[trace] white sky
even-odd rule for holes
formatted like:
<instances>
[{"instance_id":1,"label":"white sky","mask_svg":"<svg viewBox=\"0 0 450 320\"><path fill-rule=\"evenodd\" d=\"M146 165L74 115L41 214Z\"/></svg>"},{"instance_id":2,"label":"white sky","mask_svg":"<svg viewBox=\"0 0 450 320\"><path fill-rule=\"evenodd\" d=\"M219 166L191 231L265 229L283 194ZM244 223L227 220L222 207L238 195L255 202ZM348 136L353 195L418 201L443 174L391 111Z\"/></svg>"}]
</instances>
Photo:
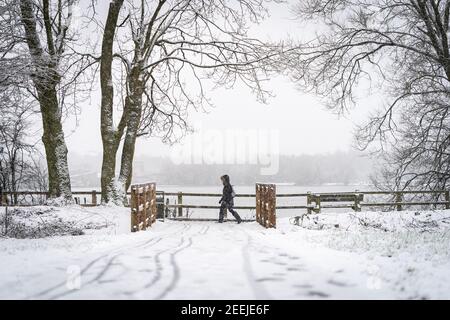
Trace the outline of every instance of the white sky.
<instances>
[{"instance_id":1,"label":"white sky","mask_svg":"<svg viewBox=\"0 0 450 320\"><path fill-rule=\"evenodd\" d=\"M204 129L218 129L224 132L230 128L241 130L248 128L257 129L278 129L280 140L279 146L281 154L311 154L332 152L340 150L345 151L351 148L353 138L354 122L360 122L365 118L369 109L366 102L365 107L360 106L344 118L339 118L326 109L315 97L296 90L295 85L282 77L269 81L269 85L276 97L270 98L267 105L259 103L247 88L239 87L229 90L221 89L207 93L215 107L208 114L191 112L190 117L190 122L199 125ZM74 117L65 122L65 129L69 151L81 154L101 152L99 91L93 93L91 103L87 102L81 106L82 111L76 122ZM305 38L312 34L312 27L302 25L297 21L293 20L287 4L270 5L270 18L261 25L254 28L253 33L261 38L275 40L288 37L295 38ZM137 143L136 154L146 154L156 156L168 155L171 148L163 144L156 138L140 138ZM109 2L101 1L102 5L107 6ZM378 104L373 98L369 103Z\"/></svg>"}]
</instances>

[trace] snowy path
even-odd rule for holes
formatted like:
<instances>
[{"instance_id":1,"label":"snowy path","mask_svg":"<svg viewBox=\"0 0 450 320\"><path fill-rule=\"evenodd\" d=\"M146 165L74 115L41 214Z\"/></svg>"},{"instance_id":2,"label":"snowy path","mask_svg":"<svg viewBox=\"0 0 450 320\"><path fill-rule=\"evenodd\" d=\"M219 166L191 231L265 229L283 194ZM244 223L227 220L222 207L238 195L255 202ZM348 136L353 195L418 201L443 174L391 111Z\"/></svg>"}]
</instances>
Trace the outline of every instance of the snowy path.
<instances>
[{"instance_id":1,"label":"snowy path","mask_svg":"<svg viewBox=\"0 0 450 320\"><path fill-rule=\"evenodd\" d=\"M333 298L341 299L368 298L394 298L393 293L387 289L373 289L370 285L370 276L367 272L368 260L349 253L299 243L276 230L266 230L255 223L236 224L232 222L221 224L205 222L179 222L167 221L157 223L150 230L133 234L94 236L66 237L34 240L20 240L24 246L1 252L0 269L2 273L0 281L0 298L53 299L279 299L310 299ZM80 287L76 288L76 282L71 281L69 275L80 271Z\"/></svg>"}]
</instances>

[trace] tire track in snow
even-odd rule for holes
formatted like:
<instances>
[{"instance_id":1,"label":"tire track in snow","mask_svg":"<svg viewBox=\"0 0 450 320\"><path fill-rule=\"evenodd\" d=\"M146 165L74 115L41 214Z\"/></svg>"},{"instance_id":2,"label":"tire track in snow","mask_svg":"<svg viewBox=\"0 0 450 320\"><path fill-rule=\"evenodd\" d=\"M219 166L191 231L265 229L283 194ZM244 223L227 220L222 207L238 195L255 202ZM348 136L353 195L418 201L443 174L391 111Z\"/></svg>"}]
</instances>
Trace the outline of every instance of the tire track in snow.
<instances>
[{"instance_id":1,"label":"tire track in snow","mask_svg":"<svg viewBox=\"0 0 450 320\"><path fill-rule=\"evenodd\" d=\"M83 288L95 282L99 282L101 279L110 269L117 257L121 255L122 254L121 252L112 256L108 261L103 267L101 271L96 274L92 279L87 282L83 284ZM73 289L54 295L47 299L52 300L57 299L75 292L77 292L81 289ZM161 236L158 238L154 238L155 241L148 243L144 246L138 246L138 248L147 248L152 246L156 244L162 240Z\"/></svg>"},{"instance_id":2,"label":"tire track in snow","mask_svg":"<svg viewBox=\"0 0 450 320\"><path fill-rule=\"evenodd\" d=\"M170 253L170 264L173 269L173 276L169 284L155 299L158 300L164 299L170 292L174 290L180 278L180 269L176 261L176 255L192 246L193 243L192 238L196 236L203 235L209 230L209 226L206 226L202 229L195 235L190 236L187 240L183 237L179 248L173 252Z\"/></svg>"},{"instance_id":3,"label":"tire track in snow","mask_svg":"<svg viewBox=\"0 0 450 320\"><path fill-rule=\"evenodd\" d=\"M123 253L124 252L120 252L115 255L116 256L111 257L107 264L104 267L95 277L96 278L92 279L88 282L83 285L84 286L97 282L98 283L101 279L107 272L113 264L114 261L117 257ZM143 249L151 247L155 245L161 241L163 237L156 237L141 245L135 246L134 246L130 249ZM184 225L180 230L177 230L168 234L164 235L165 236L171 236L171 235L180 233L183 234L192 227L188 225ZM70 292L64 293L56 297L50 298L53 299L58 298L67 294L78 291L78 289L75 289ZM154 241L151 240L156 240Z\"/></svg>"},{"instance_id":4,"label":"tire track in snow","mask_svg":"<svg viewBox=\"0 0 450 320\"><path fill-rule=\"evenodd\" d=\"M206 226L204 230L199 232L199 234L203 235L207 235L206 234L209 230L210 226Z\"/></svg>"},{"instance_id":5,"label":"tire track in snow","mask_svg":"<svg viewBox=\"0 0 450 320\"><path fill-rule=\"evenodd\" d=\"M145 247L149 246L156 239L162 239L158 236L147 240L147 239L137 244L132 244L125 247L121 247L110 250L109 252L98 257L90 261L80 272L80 277L86 274L86 272L90 269L97 263L107 257L115 254L107 263L107 264L116 257L123 251L133 249ZM29 296L24 299L28 300L33 299L37 299L58 289L66 285L67 279L51 287L39 292L36 294ZM186 229L186 225L185 225L173 233L184 232ZM78 291L78 289L74 289L73 291Z\"/></svg>"},{"instance_id":6,"label":"tire track in snow","mask_svg":"<svg viewBox=\"0 0 450 320\"><path fill-rule=\"evenodd\" d=\"M188 248L192 245L192 237L188 237L187 244L188 245L184 245L186 242L185 238L183 236L182 241L182 245L175 251L171 253L170 254L170 263L173 269L173 276L171 281L167 287L154 299L158 300L163 299L167 294L175 288L177 283L178 283L180 276L180 272L178 264L176 262L175 257L178 253L183 251Z\"/></svg>"},{"instance_id":7,"label":"tire track in snow","mask_svg":"<svg viewBox=\"0 0 450 320\"><path fill-rule=\"evenodd\" d=\"M182 241L174 247L171 247L160 250L153 256L153 260L155 265L155 274L152 280L144 286L144 290L148 289L156 284L161 278L163 268L162 267L160 258L162 254L166 253L167 251L172 250L181 246L183 242ZM185 232L191 228L191 226L185 224L180 232L182 236ZM123 292L125 293L123 294L130 295L141 292L143 290L141 290L137 292ZM169 235L177 234L178 232L179 231L172 233Z\"/></svg>"},{"instance_id":8,"label":"tire track in snow","mask_svg":"<svg viewBox=\"0 0 450 320\"><path fill-rule=\"evenodd\" d=\"M161 279L162 271L163 268L162 268L160 256L164 253L175 248L167 248L166 250L162 250L157 253L154 257L154 261L156 268L155 274L153 278L149 283L144 286L145 289L148 289L153 286ZM179 241L181 242L176 246L177 248L183 244L183 241Z\"/></svg>"}]
</instances>

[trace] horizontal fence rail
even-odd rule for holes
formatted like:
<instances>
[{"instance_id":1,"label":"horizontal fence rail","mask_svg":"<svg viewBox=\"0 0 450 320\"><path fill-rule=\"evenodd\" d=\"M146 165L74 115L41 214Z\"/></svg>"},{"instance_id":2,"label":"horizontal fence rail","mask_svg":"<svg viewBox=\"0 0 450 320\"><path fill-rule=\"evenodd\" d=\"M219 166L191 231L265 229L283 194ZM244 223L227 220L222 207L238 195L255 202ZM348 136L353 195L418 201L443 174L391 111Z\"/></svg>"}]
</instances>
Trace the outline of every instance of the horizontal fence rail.
<instances>
[{"instance_id":1,"label":"horizontal fence rail","mask_svg":"<svg viewBox=\"0 0 450 320\"><path fill-rule=\"evenodd\" d=\"M436 191L426 190L391 191L351 191L331 193L312 193L314 192L276 194L276 198L304 198L291 205L277 204L275 210L305 210L318 213L322 209L351 209L358 211L362 208L378 208L383 207L394 210L401 211L407 207L422 206L439 206L450 210L450 195L448 190L440 190ZM156 192L159 216L163 215L167 217L172 209L173 216L183 218L183 209L219 209L220 205L185 203L186 199L193 197L219 198L223 195L219 193L179 192L167 192L158 189ZM19 191L17 192L4 192L0 194L0 206L27 206L44 205L48 197L48 193L44 191ZM101 192L97 190L88 190L84 191L74 190L73 194L75 203L84 206L95 206L101 204ZM235 208L239 210L255 210L257 205L236 205ZM255 198L255 194L244 193L236 194L236 198ZM390 199L377 199L370 201L366 199L371 196L388 196ZM127 192L129 204L131 192ZM173 199L171 204L169 198Z\"/></svg>"},{"instance_id":2,"label":"horizontal fence rail","mask_svg":"<svg viewBox=\"0 0 450 320\"><path fill-rule=\"evenodd\" d=\"M0 206L6 206L4 205L15 206L28 206L45 205L45 204L49 197L49 193L45 191L19 191L15 192L0 192ZM101 204L101 191L96 190L88 191L72 191L72 193L75 204L88 207L92 206L96 206ZM131 198L131 191L127 192L128 200L128 206Z\"/></svg>"}]
</instances>

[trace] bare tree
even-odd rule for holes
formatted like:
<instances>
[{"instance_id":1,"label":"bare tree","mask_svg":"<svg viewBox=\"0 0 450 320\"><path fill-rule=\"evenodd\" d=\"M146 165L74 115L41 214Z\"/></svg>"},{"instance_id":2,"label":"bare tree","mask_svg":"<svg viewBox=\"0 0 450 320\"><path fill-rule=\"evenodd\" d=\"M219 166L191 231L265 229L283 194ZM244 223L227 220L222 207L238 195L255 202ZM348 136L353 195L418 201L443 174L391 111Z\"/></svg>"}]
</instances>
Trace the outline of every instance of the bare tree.
<instances>
[{"instance_id":1,"label":"bare tree","mask_svg":"<svg viewBox=\"0 0 450 320\"><path fill-rule=\"evenodd\" d=\"M30 180L35 178L30 175L30 169L34 166L30 161L30 155L37 152L36 148L26 139L26 135L30 122L28 118L32 115L23 98L16 87L12 90L5 91L0 94L0 100L2 116L0 120L0 147L2 151L0 154L0 181L1 189L11 195L11 199L14 204L18 204L18 196L16 192L20 190L22 185L26 179Z\"/></svg>"},{"instance_id":2,"label":"bare tree","mask_svg":"<svg viewBox=\"0 0 450 320\"><path fill-rule=\"evenodd\" d=\"M356 103L361 96L380 92L390 99L389 103L371 114L369 121L357 129L357 145L364 150L378 151L388 162L390 181L397 188L407 188L413 185L440 188L446 187L449 173L448 145L450 137L448 111L449 106L450 54L448 37L450 10L450 1L428 0L400 0L396 1L378 0L310 0L298 2L295 11L300 19L323 23L318 27L318 36L310 42L299 45L285 57L293 73L294 78L302 89L310 90L326 98L329 107L334 111L343 112ZM378 148L372 149L374 142L379 142Z\"/></svg>"},{"instance_id":3,"label":"bare tree","mask_svg":"<svg viewBox=\"0 0 450 320\"><path fill-rule=\"evenodd\" d=\"M248 24L260 22L267 14L263 0L241 0L232 2L189 0L130 1L114 0L110 4L104 29L101 56L101 72L100 77L102 93L101 114L101 129L103 145L102 184L102 201L120 203L131 182L135 143L138 136L147 135L156 135L169 143L176 141L189 128L187 120L189 110L205 109L209 103L204 91L205 81L221 86L232 87L238 81L247 85L263 102L268 92L262 88L262 82L275 68L275 56L279 48L248 36ZM116 178L116 156L121 140L123 144L119 174ZM122 113L116 126L114 124L114 105L122 105Z\"/></svg>"},{"instance_id":4,"label":"bare tree","mask_svg":"<svg viewBox=\"0 0 450 320\"><path fill-rule=\"evenodd\" d=\"M74 99L80 94L74 94L78 89L78 77L86 67L85 57L78 57L75 51L76 45L75 33L70 30L73 8L77 0L0 0L0 7L1 14L0 23L0 87L6 88L13 86L21 89L22 93L32 98L37 102L42 119L42 125L43 133L42 140L45 150L48 172L49 194L51 198L60 197L66 201L72 198L69 172L67 162L67 149L62 125L63 115L69 108L74 107L74 103L70 103L66 97L73 95Z\"/></svg>"}]
</instances>

